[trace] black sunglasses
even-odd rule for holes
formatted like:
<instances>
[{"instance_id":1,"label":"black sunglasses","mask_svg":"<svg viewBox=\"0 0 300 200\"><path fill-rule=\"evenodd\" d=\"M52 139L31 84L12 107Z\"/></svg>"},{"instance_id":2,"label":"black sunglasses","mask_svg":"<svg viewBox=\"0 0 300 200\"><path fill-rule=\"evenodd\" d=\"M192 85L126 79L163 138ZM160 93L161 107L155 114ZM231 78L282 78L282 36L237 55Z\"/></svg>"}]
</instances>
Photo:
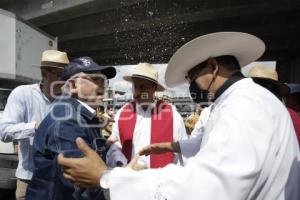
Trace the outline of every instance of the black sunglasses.
<instances>
[{"instance_id":1,"label":"black sunglasses","mask_svg":"<svg viewBox=\"0 0 300 200\"><path fill-rule=\"evenodd\" d=\"M197 65L190 70L188 72L186 76L185 77L186 80L190 83L192 83L199 75L206 66L207 66L208 62L207 60Z\"/></svg>"}]
</instances>

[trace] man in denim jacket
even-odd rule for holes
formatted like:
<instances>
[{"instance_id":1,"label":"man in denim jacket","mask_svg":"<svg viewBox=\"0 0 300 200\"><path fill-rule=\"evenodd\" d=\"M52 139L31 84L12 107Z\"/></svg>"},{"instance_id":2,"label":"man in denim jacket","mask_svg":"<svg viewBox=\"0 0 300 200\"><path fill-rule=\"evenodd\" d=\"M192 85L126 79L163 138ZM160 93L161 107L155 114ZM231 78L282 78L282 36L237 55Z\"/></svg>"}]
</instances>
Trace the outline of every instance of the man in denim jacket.
<instances>
[{"instance_id":1,"label":"man in denim jacket","mask_svg":"<svg viewBox=\"0 0 300 200\"><path fill-rule=\"evenodd\" d=\"M112 67L103 67L98 65L90 57L82 57L73 60L65 69L62 76L62 80L66 82L62 88L63 94L55 103L52 110L42 122L38 129L35 137L33 146L34 166L34 171L32 180L29 185L26 195L26 199L32 200L49 199L57 200L74 199L101 199L101 190L97 188L85 190L77 187L63 177L61 169L57 163L57 157L59 153L63 153L66 157L80 157L84 156L77 149L75 142L76 137L82 137L95 151L104 146L104 143L97 147L97 138L101 138L99 130L99 119L97 118L95 109L101 104L105 88L105 84L106 80L114 77L117 71Z\"/></svg>"}]
</instances>

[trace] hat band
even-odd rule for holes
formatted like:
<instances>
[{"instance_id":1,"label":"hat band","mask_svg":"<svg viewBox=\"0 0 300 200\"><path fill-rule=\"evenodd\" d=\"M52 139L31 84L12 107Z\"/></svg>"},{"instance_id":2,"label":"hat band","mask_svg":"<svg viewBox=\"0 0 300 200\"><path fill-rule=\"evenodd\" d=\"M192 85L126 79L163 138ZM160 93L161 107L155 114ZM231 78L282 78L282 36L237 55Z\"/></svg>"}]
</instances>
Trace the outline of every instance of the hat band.
<instances>
[{"instance_id":1,"label":"hat band","mask_svg":"<svg viewBox=\"0 0 300 200\"><path fill-rule=\"evenodd\" d=\"M157 84L158 84L158 81L149 77L141 75L135 74L133 74L132 77L140 78L148 80Z\"/></svg>"},{"instance_id":2,"label":"hat band","mask_svg":"<svg viewBox=\"0 0 300 200\"><path fill-rule=\"evenodd\" d=\"M66 63L62 63L49 61L42 61L41 64L41 66L50 66L64 68L67 64Z\"/></svg>"}]
</instances>

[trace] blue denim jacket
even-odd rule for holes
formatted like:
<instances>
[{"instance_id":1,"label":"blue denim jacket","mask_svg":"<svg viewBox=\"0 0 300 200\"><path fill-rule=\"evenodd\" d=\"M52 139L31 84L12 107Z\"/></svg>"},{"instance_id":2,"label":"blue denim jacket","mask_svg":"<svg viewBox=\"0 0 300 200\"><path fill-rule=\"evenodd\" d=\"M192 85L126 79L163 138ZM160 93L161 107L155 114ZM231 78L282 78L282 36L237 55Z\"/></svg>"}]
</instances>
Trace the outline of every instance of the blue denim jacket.
<instances>
[{"instance_id":1,"label":"blue denim jacket","mask_svg":"<svg viewBox=\"0 0 300 200\"><path fill-rule=\"evenodd\" d=\"M92 113L75 99L67 96L63 96L55 102L53 108L40 125L35 136L33 146L34 167L33 172L33 176L26 193L26 199L31 200L46 200L93 199L102 199L101 190L97 188L86 190L78 189L70 182L63 177L61 169L57 162L57 157L59 153L64 153L69 157L79 157L83 156L77 148L75 141L77 137L81 137L96 151L96 147L93 145L94 139L101 137L98 120L95 113Z\"/></svg>"}]
</instances>

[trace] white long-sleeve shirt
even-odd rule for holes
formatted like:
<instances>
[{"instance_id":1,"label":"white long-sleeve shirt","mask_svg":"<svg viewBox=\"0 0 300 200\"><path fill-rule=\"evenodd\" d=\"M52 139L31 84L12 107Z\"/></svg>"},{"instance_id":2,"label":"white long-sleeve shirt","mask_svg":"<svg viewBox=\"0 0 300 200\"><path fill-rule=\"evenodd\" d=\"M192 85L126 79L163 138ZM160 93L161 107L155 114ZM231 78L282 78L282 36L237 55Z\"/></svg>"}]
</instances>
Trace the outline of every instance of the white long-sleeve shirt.
<instances>
[{"instance_id":1,"label":"white long-sleeve shirt","mask_svg":"<svg viewBox=\"0 0 300 200\"><path fill-rule=\"evenodd\" d=\"M51 103L47 98L42 92L39 84L33 84L31 85L23 85L16 88L12 91L8 98L7 103L0 121L0 137L3 142L7 142L18 141L19 151L18 157L19 159L18 167L16 173L16 177L21 179L30 180L32 176L32 172L30 171L30 167L33 163L31 152L31 146L33 141L33 137L35 133L35 126L36 122L41 122L42 120L48 113L50 111Z\"/></svg>"},{"instance_id":2,"label":"white long-sleeve shirt","mask_svg":"<svg viewBox=\"0 0 300 200\"><path fill-rule=\"evenodd\" d=\"M202 139L201 146L195 156L190 158L184 167L172 164L160 169L151 169L136 171L126 168L114 168L109 175L109 183L111 199L116 200L126 199L137 200L148 200L157 199L180 200L185 199L192 200L196 199L213 200L238 200L245 199L268 200L300 200L299 165L300 161L299 154L299 149L292 122L286 109L278 99L268 91L247 78L239 81L229 87L215 102L205 129L205 133Z\"/></svg>"},{"instance_id":3,"label":"white long-sleeve shirt","mask_svg":"<svg viewBox=\"0 0 300 200\"><path fill-rule=\"evenodd\" d=\"M148 106L148 108L146 111L138 104L136 104L137 108L137 117L134 131L133 135L132 156L133 157L144 147L149 145L151 141L151 112L156 104L156 101ZM186 130L184 124L183 119L177 111L175 107L171 105L172 109L173 117L173 141L179 141L187 138ZM109 140L116 141L120 141L120 135L119 130L118 123L120 115L124 107L122 107L116 114L115 118L115 122L112 128L112 133ZM142 156L139 161L140 163L145 165L150 166L150 157ZM176 163L178 159L176 155L174 158ZM120 142L118 144L121 149ZM109 161L113 158L108 158Z\"/></svg>"}]
</instances>

